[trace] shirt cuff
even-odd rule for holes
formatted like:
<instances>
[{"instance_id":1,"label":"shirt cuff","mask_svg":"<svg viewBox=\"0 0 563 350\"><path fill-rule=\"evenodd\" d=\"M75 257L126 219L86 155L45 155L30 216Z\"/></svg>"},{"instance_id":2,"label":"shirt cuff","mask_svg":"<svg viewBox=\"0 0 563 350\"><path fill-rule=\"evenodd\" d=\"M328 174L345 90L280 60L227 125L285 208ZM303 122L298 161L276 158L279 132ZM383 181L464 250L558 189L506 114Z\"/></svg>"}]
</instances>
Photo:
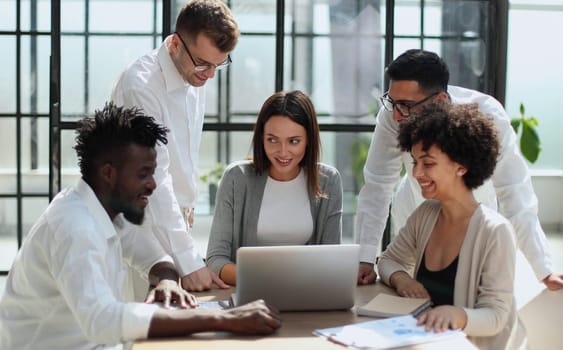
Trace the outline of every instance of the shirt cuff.
<instances>
[{"instance_id":1,"label":"shirt cuff","mask_svg":"<svg viewBox=\"0 0 563 350\"><path fill-rule=\"evenodd\" d=\"M359 257L360 262L364 262L371 263L375 264L376 257L378 252L378 246L374 245L362 244L360 248L360 259Z\"/></svg>"},{"instance_id":2,"label":"shirt cuff","mask_svg":"<svg viewBox=\"0 0 563 350\"><path fill-rule=\"evenodd\" d=\"M182 277L202 268L206 266L203 259L195 249L191 250L187 250L183 252L178 252L174 254L175 264L179 271Z\"/></svg>"},{"instance_id":3,"label":"shirt cuff","mask_svg":"<svg viewBox=\"0 0 563 350\"><path fill-rule=\"evenodd\" d=\"M132 341L138 339L144 339L148 337L148 334L150 323L154 314L158 308L158 306L153 304L139 303L127 303L125 306L121 324L122 329L123 341Z\"/></svg>"}]
</instances>

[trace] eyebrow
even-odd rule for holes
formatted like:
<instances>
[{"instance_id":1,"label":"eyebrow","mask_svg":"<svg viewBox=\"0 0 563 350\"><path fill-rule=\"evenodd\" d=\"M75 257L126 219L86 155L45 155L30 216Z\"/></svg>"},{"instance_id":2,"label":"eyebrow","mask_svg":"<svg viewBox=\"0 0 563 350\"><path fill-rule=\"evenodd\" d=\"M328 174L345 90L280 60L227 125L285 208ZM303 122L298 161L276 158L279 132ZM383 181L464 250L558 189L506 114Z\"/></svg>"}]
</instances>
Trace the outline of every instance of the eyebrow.
<instances>
[{"instance_id":1,"label":"eyebrow","mask_svg":"<svg viewBox=\"0 0 563 350\"><path fill-rule=\"evenodd\" d=\"M294 138L302 138L305 136L301 135L296 135L294 136L290 136L286 137L291 139ZM270 136L278 138L279 138L281 137L271 133L266 133L266 136Z\"/></svg>"},{"instance_id":2,"label":"eyebrow","mask_svg":"<svg viewBox=\"0 0 563 350\"><path fill-rule=\"evenodd\" d=\"M210 62L205 60L198 56L195 56L194 60L197 61L198 65L219 65L228 60L228 56L222 61L216 64Z\"/></svg>"},{"instance_id":3,"label":"eyebrow","mask_svg":"<svg viewBox=\"0 0 563 350\"><path fill-rule=\"evenodd\" d=\"M411 153L411 157L416 160L417 159L422 159L429 158L435 160L436 158L425 151L424 152L426 153L424 153L420 156L418 158L414 156L412 152Z\"/></svg>"},{"instance_id":4,"label":"eyebrow","mask_svg":"<svg viewBox=\"0 0 563 350\"><path fill-rule=\"evenodd\" d=\"M406 99L398 100L393 100L392 98L392 102L394 102L396 104L413 104L417 102L413 100L404 100Z\"/></svg>"}]
</instances>

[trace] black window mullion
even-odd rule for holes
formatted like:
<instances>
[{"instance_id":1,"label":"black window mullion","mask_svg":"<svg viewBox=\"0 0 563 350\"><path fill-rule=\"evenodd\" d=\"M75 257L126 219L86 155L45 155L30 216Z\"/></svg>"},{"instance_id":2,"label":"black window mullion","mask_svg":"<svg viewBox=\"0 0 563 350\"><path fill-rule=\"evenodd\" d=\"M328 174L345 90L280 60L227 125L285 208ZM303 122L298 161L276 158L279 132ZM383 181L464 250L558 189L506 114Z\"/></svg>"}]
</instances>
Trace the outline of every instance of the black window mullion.
<instances>
[{"instance_id":1,"label":"black window mullion","mask_svg":"<svg viewBox=\"0 0 563 350\"><path fill-rule=\"evenodd\" d=\"M507 58L508 24L508 0L496 0L489 3L489 18L487 32L489 39L488 43L487 72L487 82L488 92L492 95L503 105L505 104L506 92Z\"/></svg>"},{"instance_id":2,"label":"black window mullion","mask_svg":"<svg viewBox=\"0 0 563 350\"><path fill-rule=\"evenodd\" d=\"M17 242L18 250L21 246L23 238L23 222L22 189L22 182L21 159L22 152L21 147L21 123L22 119L21 104L21 59L22 55L21 44L21 1L18 0L16 7L16 159L16 204L17 208L16 212L17 220L16 228Z\"/></svg>"},{"instance_id":3,"label":"black window mullion","mask_svg":"<svg viewBox=\"0 0 563 350\"><path fill-rule=\"evenodd\" d=\"M285 28L284 24L285 16L285 0L277 0L276 5L276 50L275 91L279 91L283 90L284 56L284 46Z\"/></svg>"},{"instance_id":4,"label":"black window mullion","mask_svg":"<svg viewBox=\"0 0 563 350\"><path fill-rule=\"evenodd\" d=\"M60 146L61 132L60 126L61 120L60 90L61 76L60 71L61 39L60 16L60 5L61 0L51 0L51 46L50 69L50 84L49 93L50 97L49 114L49 155L49 201L53 198L56 193L60 191L61 187L61 164L60 160L61 154L61 144Z\"/></svg>"},{"instance_id":5,"label":"black window mullion","mask_svg":"<svg viewBox=\"0 0 563 350\"><path fill-rule=\"evenodd\" d=\"M38 132L37 119L36 115L38 111L37 105L38 101L37 90L38 92L38 67L37 34L30 34L30 76L32 80L30 84L30 112L32 116L30 119L30 169L37 169L38 165ZM30 25L31 23L30 31L33 32L37 31L37 0L31 0L30 5Z\"/></svg>"},{"instance_id":6,"label":"black window mullion","mask_svg":"<svg viewBox=\"0 0 563 350\"><path fill-rule=\"evenodd\" d=\"M171 1L173 0L163 0L162 4L163 8L163 12L162 13L163 17L162 26L163 24L162 33L162 40L164 40L167 36L171 34L172 26L172 22L171 18L172 14L172 8Z\"/></svg>"},{"instance_id":7,"label":"black window mullion","mask_svg":"<svg viewBox=\"0 0 563 350\"><path fill-rule=\"evenodd\" d=\"M395 0L386 0L386 11L385 18L386 16L385 41L385 48L384 67L387 67L393 59L394 43L394 26ZM384 78L384 91L387 91L389 87L389 80L386 75Z\"/></svg>"},{"instance_id":8,"label":"black window mullion","mask_svg":"<svg viewBox=\"0 0 563 350\"><path fill-rule=\"evenodd\" d=\"M89 102L89 88L88 90L89 82L89 58L90 36L89 30L90 10L90 0L85 0L84 3L85 8L84 9L84 45L84 100L83 113L87 114L90 103Z\"/></svg>"}]
</instances>

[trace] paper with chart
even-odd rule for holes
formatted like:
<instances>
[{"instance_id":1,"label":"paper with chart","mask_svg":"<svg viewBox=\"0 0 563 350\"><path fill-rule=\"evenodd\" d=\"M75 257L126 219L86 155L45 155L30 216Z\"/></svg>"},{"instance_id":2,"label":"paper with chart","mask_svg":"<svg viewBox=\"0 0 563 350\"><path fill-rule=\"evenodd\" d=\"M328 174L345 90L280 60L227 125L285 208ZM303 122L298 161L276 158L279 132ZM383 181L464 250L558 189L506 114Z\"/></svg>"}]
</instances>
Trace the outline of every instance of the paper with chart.
<instances>
[{"instance_id":1,"label":"paper with chart","mask_svg":"<svg viewBox=\"0 0 563 350\"><path fill-rule=\"evenodd\" d=\"M360 349L384 349L404 346L436 341L452 337L462 337L466 335L460 330L450 330L442 333L426 332L423 326L416 326L417 319L410 315L405 316L395 317L371 321L332 328L318 329L313 332L316 335L325 337L334 342Z\"/></svg>"}]
</instances>

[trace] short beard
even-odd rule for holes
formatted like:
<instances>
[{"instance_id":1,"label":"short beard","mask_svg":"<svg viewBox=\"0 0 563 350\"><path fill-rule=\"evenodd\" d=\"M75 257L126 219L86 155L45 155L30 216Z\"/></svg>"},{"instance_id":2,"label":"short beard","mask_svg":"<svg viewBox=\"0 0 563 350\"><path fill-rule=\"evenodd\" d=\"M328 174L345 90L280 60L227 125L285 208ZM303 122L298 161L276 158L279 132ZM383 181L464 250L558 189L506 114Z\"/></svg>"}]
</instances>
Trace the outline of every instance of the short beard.
<instances>
[{"instance_id":1,"label":"short beard","mask_svg":"<svg viewBox=\"0 0 563 350\"><path fill-rule=\"evenodd\" d=\"M143 223L144 219L144 214L145 216L144 210L139 210L135 208L128 208L131 210L124 210L123 212L125 219L126 219L133 224L137 225L141 225Z\"/></svg>"},{"instance_id":2,"label":"short beard","mask_svg":"<svg viewBox=\"0 0 563 350\"><path fill-rule=\"evenodd\" d=\"M112 209L115 213L123 213L124 217L130 222L136 225L141 225L144 220L144 214L145 216L144 208L139 208L134 206L129 202L125 201L117 196L113 195L110 199L110 205Z\"/></svg>"}]
</instances>

